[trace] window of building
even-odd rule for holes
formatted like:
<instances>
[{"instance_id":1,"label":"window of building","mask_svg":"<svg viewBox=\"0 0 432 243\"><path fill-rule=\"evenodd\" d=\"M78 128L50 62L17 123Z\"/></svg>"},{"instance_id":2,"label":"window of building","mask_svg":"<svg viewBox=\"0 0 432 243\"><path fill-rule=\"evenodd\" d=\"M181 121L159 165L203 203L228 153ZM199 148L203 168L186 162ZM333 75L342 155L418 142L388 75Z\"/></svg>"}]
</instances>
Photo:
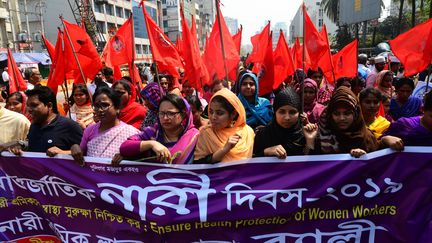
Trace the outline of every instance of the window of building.
<instances>
[{"instance_id":1,"label":"window of building","mask_svg":"<svg viewBox=\"0 0 432 243\"><path fill-rule=\"evenodd\" d=\"M113 5L111 4L105 4L106 12L106 14L110 15L114 15Z\"/></svg>"},{"instance_id":2,"label":"window of building","mask_svg":"<svg viewBox=\"0 0 432 243\"><path fill-rule=\"evenodd\" d=\"M101 4L95 3L94 8L95 6L95 12L102 13L103 13L103 5Z\"/></svg>"},{"instance_id":3,"label":"window of building","mask_svg":"<svg viewBox=\"0 0 432 243\"><path fill-rule=\"evenodd\" d=\"M97 22L98 27L102 33L107 33L107 31L105 23L106 22L98 21Z\"/></svg>"},{"instance_id":4,"label":"window of building","mask_svg":"<svg viewBox=\"0 0 432 243\"><path fill-rule=\"evenodd\" d=\"M122 18L124 17L123 10L123 8L116 6L116 16Z\"/></svg>"},{"instance_id":5,"label":"window of building","mask_svg":"<svg viewBox=\"0 0 432 243\"><path fill-rule=\"evenodd\" d=\"M124 14L125 18L129 18L129 17L131 13L131 11L127 9L124 9Z\"/></svg>"},{"instance_id":6,"label":"window of building","mask_svg":"<svg viewBox=\"0 0 432 243\"><path fill-rule=\"evenodd\" d=\"M320 8L319 11L319 17L323 17L323 9Z\"/></svg>"},{"instance_id":7,"label":"window of building","mask_svg":"<svg viewBox=\"0 0 432 243\"><path fill-rule=\"evenodd\" d=\"M142 54L142 46L138 44L135 45L136 54Z\"/></svg>"},{"instance_id":8,"label":"window of building","mask_svg":"<svg viewBox=\"0 0 432 243\"><path fill-rule=\"evenodd\" d=\"M164 16L167 15L167 9L165 7L162 11L162 12Z\"/></svg>"},{"instance_id":9,"label":"window of building","mask_svg":"<svg viewBox=\"0 0 432 243\"><path fill-rule=\"evenodd\" d=\"M321 27L323 26L323 19L319 19L318 26Z\"/></svg>"}]
</instances>

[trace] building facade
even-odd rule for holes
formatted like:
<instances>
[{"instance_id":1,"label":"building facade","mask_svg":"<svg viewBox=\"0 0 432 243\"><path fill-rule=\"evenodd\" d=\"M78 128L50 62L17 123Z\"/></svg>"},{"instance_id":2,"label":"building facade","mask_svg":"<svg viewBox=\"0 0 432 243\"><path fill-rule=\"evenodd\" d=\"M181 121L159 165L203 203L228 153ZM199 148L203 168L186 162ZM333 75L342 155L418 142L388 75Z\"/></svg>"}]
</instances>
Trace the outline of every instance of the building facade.
<instances>
[{"instance_id":1,"label":"building facade","mask_svg":"<svg viewBox=\"0 0 432 243\"><path fill-rule=\"evenodd\" d=\"M329 35L335 35L337 28L336 24L329 19L324 10L324 6L321 4L322 0L306 0L304 1L309 16L319 32L325 24ZM302 7L301 5L297 11L295 16L291 22L289 29L289 40L290 44L294 43L296 38L303 39L303 16Z\"/></svg>"},{"instance_id":2,"label":"building facade","mask_svg":"<svg viewBox=\"0 0 432 243\"><path fill-rule=\"evenodd\" d=\"M21 25L19 4L17 0L0 0L0 50L5 51L7 47L11 48L16 49L20 48L20 41L19 37L23 36L18 34L24 34L24 30Z\"/></svg>"}]
</instances>

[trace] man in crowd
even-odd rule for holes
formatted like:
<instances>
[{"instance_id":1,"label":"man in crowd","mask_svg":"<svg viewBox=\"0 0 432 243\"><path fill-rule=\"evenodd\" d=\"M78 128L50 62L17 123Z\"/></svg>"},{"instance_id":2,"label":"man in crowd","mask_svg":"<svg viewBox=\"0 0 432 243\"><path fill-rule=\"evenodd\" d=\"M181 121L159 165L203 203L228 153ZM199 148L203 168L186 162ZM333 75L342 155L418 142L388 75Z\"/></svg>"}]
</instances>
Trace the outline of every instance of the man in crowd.
<instances>
[{"instance_id":1,"label":"man in crowd","mask_svg":"<svg viewBox=\"0 0 432 243\"><path fill-rule=\"evenodd\" d=\"M367 59L368 59L366 54L359 54L358 57L358 73L362 78L366 80L371 71L369 69L367 66Z\"/></svg>"},{"instance_id":2,"label":"man in crowd","mask_svg":"<svg viewBox=\"0 0 432 243\"><path fill-rule=\"evenodd\" d=\"M386 64L386 60L384 56L378 56L374 58L374 67L370 74L368 76L366 82L366 87L374 87L377 76L380 71L384 70L385 64Z\"/></svg>"},{"instance_id":3,"label":"man in crowd","mask_svg":"<svg viewBox=\"0 0 432 243\"><path fill-rule=\"evenodd\" d=\"M34 89L34 87L42 85L41 84L42 77L38 69L33 67L34 68L27 69L26 72L26 79L28 80L27 89L30 90Z\"/></svg>"},{"instance_id":4,"label":"man in crowd","mask_svg":"<svg viewBox=\"0 0 432 243\"><path fill-rule=\"evenodd\" d=\"M58 154L70 154L70 149L73 144L78 144L80 143L83 131L77 123L70 119L58 115L56 100L56 97L49 87L41 86L37 86L32 90L27 90L26 95L28 96L27 107L29 113L32 119L32 123L28 135L28 146L27 150L33 152L46 152L48 156L54 156ZM11 149L13 153L20 155L23 148L18 146Z\"/></svg>"},{"instance_id":5,"label":"man in crowd","mask_svg":"<svg viewBox=\"0 0 432 243\"><path fill-rule=\"evenodd\" d=\"M113 76L114 74L113 69L109 67L104 67L103 66L102 71L101 70L103 76L102 76L104 80L108 85L110 88L111 86L114 82L114 76Z\"/></svg>"}]
</instances>

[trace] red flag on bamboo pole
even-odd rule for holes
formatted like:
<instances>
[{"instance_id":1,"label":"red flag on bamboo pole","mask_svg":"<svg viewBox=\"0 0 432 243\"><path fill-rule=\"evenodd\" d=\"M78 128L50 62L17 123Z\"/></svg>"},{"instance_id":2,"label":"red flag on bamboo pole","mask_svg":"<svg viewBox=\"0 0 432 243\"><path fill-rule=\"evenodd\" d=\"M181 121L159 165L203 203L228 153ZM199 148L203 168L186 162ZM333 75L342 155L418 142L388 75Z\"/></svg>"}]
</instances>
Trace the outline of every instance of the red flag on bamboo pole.
<instances>
[{"instance_id":1,"label":"red flag on bamboo pole","mask_svg":"<svg viewBox=\"0 0 432 243\"><path fill-rule=\"evenodd\" d=\"M239 53L229 31L222 13L219 9L220 15L220 25L217 17L213 25L212 31L206 45L205 50L203 57L206 66L209 72L210 77L215 77L221 80L225 78L226 76L224 65L225 62L227 67L227 71L229 74L229 79L234 80L236 79L236 72L240 59ZM221 36L222 34L225 55L225 59L223 58L222 49L222 45ZM215 7L219 8L219 4Z\"/></svg>"},{"instance_id":2,"label":"red flag on bamboo pole","mask_svg":"<svg viewBox=\"0 0 432 243\"><path fill-rule=\"evenodd\" d=\"M337 53L336 54L332 56L333 62L334 72L336 80L342 77L347 77L352 78L357 76L358 69L357 60L358 54L357 56L358 40L356 39L350 43Z\"/></svg>"},{"instance_id":3,"label":"red flag on bamboo pole","mask_svg":"<svg viewBox=\"0 0 432 243\"><path fill-rule=\"evenodd\" d=\"M116 32L110 39L106 44L102 54L102 60L105 61L106 65L112 67L118 65L127 64L131 62L134 58L135 53L134 52L133 42L132 37L133 39L132 26L132 15L124 23Z\"/></svg>"},{"instance_id":4,"label":"red flag on bamboo pole","mask_svg":"<svg viewBox=\"0 0 432 243\"><path fill-rule=\"evenodd\" d=\"M47 51L51 59L51 62L53 58L55 53L55 48L53 44L47 39L46 38L43 34L42 36L42 40L44 44L47 49Z\"/></svg>"},{"instance_id":5,"label":"red flag on bamboo pole","mask_svg":"<svg viewBox=\"0 0 432 243\"><path fill-rule=\"evenodd\" d=\"M326 51L318 62L318 65L321 69L326 79L329 83L334 83L335 81L334 69L333 65L333 61L330 49L330 47L328 39L328 35L327 30L325 25L324 25L320 33L322 39L324 39L326 43Z\"/></svg>"},{"instance_id":6,"label":"red flag on bamboo pole","mask_svg":"<svg viewBox=\"0 0 432 243\"><path fill-rule=\"evenodd\" d=\"M432 19L429 20L416 26L392 40L389 43L394 54L401 62L404 66L405 70L405 76L411 76L416 74L426 69L428 65L432 63Z\"/></svg>"},{"instance_id":7,"label":"red flag on bamboo pole","mask_svg":"<svg viewBox=\"0 0 432 243\"><path fill-rule=\"evenodd\" d=\"M303 46L300 42L298 38L296 38L296 40L291 50L292 58L293 56L293 61L295 69L303 69ZM305 57L305 68L304 72L308 72L306 71L310 68L311 62L306 48Z\"/></svg>"},{"instance_id":8,"label":"red flag on bamboo pole","mask_svg":"<svg viewBox=\"0 0 432 243\"><path fill-rule=\"evenodd\" d=\"M8 47L7 52L8 56L7 60L8 70L7 72L9 76L9 92L12 93L19 91L23 91L27 90L26 82L25 81L16 63L12 53L10 49Z\"/></svg>"},{"instance_id":9,"label":"red flag on bamboo pole","mask_svg":"<svg viewBox=\"0 0 432 243\"><path fill-rule=\"evenodd\" d=\"M268 42L269 41L268 37L270 34L270 22L268 22L268 23L261 32L261 33L255 35L251 37L251 42L253 46L253 50L252 51L249 55L246 61L246 63L251 63L262 62L267 52ZM257 69L254 64L253 72L257 72Z\"/></svg>"},{"instance_id":10,"label":"red flag on bamboo pole","mask_svg":"<svg viewBox=\"0 0 432 243\"><path fill-rule=\"evenodd\" d=\"M318 70L318 62L321 58L327 51L327 44L325 39L323 39L308 15L305 4L303 4L304 24L305 31L304 36L305 40L305 44L311 63L311 68L314 70Z\"/></svg>"},{"instance_id":11,"label":"red flag on bamboo pole","mask_svg":"<svg viewBox=\"0 0 432 243\"><path fill-rule=\"evenodd\" d=\"M282 30L280 30L280 34L278 42L273 54L274 62L274 80L273 89L277 89L282 82L289 76L294 74L295 69L294 68L293 60L285 38L284 34Z\"/></svg>"},{"instance_id":12,"label":"red flag on bamboo pole","mask_svg":"<svg viewBox=\"0 0 432 243\"><path fill-rule=\"evenodd\" d=\"M190 30L184 15L183 9L183 5L181 2L180 9L182 29L182 38L186 47L183 52L182 56L185 62L185 75L184 79L188 81L191 86L197 89L201 89L203 85L209 83L209 76L206 68L201 58L196 32L195 20L192 16L192 26Z\"/></svg>"},{"instance_id":13,"label":"red flag on bamboo pole","mask_svg":"<svg viewBox=\"0 0 432 243\"><path fill-rule=\"evenodd\" d=\"M267 43L267 47L265 50L264 56L262 61L256 61L254 65L254 69L256 68L258 74L259 88L258 93L260 96L268 94L273 91L274 77L274 67L273 52L272 39L272 35L270 32L270 35L266 38L268 38Z\"/></svg>"},{"instance_id":14,"label":"red flag on bamboo pole","mask_svg":"<svg viewBox=\"0 0 432 243\"><path fill-rule=\"evenodd\" d=\"M241 24L240 27L237 33L232 36L232 38L237 48L238 52L239 53L240 53L241 45L242 36L242 32L243 28Z\"/></svg>"},{"instance_id":15,"label":"red flag on bamboo pole","mask_svg":"<svg viewBox=\"0 0 432 243\"><path fill-rule=\"evenodd\" d=\"M143 12L149 38L153 59L157 66L159 72L166 72L173 76L177 78L180 76L177 68L183 68L182 59L173 43L169 39L159 27L156 23L149 15L144 5L144 1L141 1L140 5Z\"/></svg>"},{"instance_id":16,"label":"red flag on bamboo pole","mask_svg":"<svg viewBox=\"0 0 432 243\"><path fill-rule=\"evenodd\" d=\"M95 75L99 72L102 67L102 63L98 53L91 39L83 28L77 25L70 23L62 18L61 19L64 25L65 32L64 49L64 55L66 59L66 72L71 70L75 70L75 78L74 83L84 83L88 80L85 79L93 79ZM78 60L79 63L75 60L74 51ZM82 73L81 72L79 67L81 67Z\"/></svg>"}]
</instances>

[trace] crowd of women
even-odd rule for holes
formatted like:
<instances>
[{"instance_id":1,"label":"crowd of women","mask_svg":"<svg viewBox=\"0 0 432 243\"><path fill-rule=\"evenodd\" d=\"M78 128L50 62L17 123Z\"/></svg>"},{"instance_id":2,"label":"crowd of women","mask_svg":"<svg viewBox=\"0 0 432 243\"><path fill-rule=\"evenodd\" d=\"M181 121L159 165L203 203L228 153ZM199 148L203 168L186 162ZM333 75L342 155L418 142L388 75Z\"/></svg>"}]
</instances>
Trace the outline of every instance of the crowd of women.
<instances>
[{"instance_id":1,"label":"crowd of women","mask_svg":"<svg viewBox=\"0 0 432 243\"><path fill-rule=\"evenodd\" d=\"M373 87L366 88L366 82L362 77L338 79L333 87L328 84L322 84L323 76L320 71L307 71L297 70L292 78L287 80L267 98L258 96L259 84L256 74L243 69L234 83L216 80L201 93L191 87L186 80L175 86L171 75L154 76L154 80L139 91L128 76L111 83L108 76L102 81L106 83L92 90L86 84L75 84L68 101L63 107L66 115L59 115L56 96L48 87L37 85L31 90L9 94L6 107L0 109L0 121L2 127L17 131L24 135L0 138L0 150L9 150L18 155L24 151L43 152L51 156L59 154L69 154L82 166L85 162L84 156L110 158L115 166L124 160L171 163L178 164L227 162L256 157L276 157L281 159L295 155L349 153L355 157L384 148L389 148L400 151L406 146L432 146L432 93L425 94L423 101L411 95L415 86L414 80L409 78L394 78L392 71L384 70L378 73ZM16 113L21 113L19 120L28 119L19 126L11 120L2 119L5 108Z\"/></svg>"}]
</instances>

